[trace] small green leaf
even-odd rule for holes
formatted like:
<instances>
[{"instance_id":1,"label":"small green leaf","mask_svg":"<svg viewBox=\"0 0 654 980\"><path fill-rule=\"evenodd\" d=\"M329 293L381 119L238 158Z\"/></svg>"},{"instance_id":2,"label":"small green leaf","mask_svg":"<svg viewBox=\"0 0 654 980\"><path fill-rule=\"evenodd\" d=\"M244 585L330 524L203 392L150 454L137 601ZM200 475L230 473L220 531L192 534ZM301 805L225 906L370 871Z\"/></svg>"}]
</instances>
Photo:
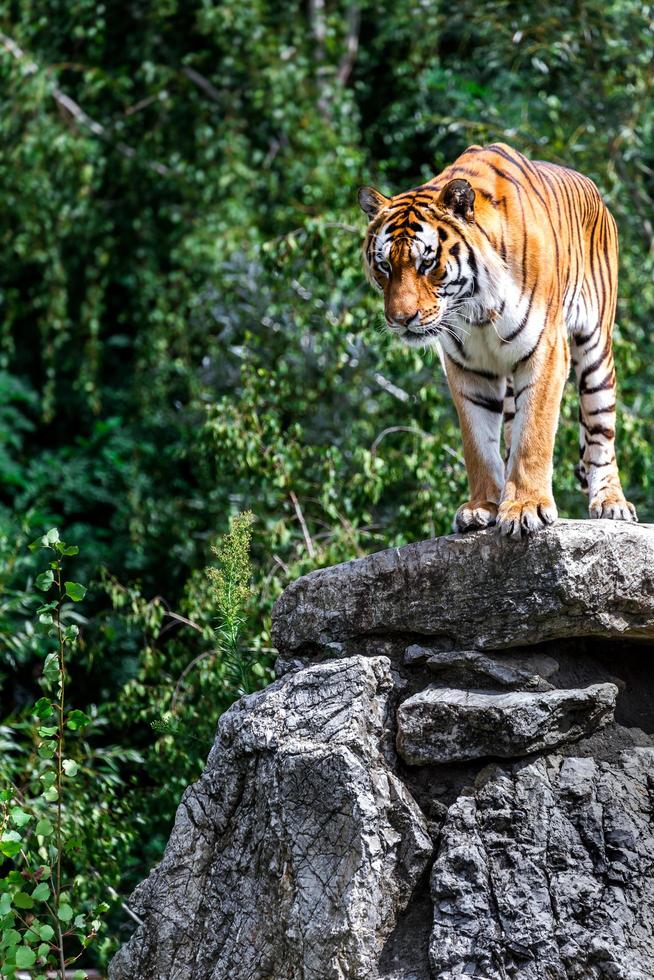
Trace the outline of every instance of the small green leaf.
<instances>
[{"instance_id":1,"label":"small green leaf","mask_svg":"<svg viewBox=\"0 0 654 980\"><path fill-rule=\"evenodd\" d=\"M43 837L51 836L54 832L54 827L50 820L45 818L38 821L35 829L35 833L39 836L45 836Z\"/></svg>"},{"instance_id":2,"label":"small green leaf","mask_svg":"<svg viewBox=\"0 0 654 980\"><path fill-rule=\"evenodd\" d=\"M55 754L57 747L57 742L53 740L49 740L43 742L38 749L38 754L41 759L52 759Z\"/></svg>"},{"instance_id":3,"label":"small green leaf","mask_svg":"<svg viewBox=\"0 0 654 980\"><path fill-rule=\"evenodd\" d=\"M57 529L53 528L45 534L39 537L29 544L28 547L31 552L34 552L39 549L51 549L55 543L55 542L59 540L59 534Z\"/></svg>"},{"instance_id":4,"label":"small green leaf","mask_svg":"<svg viewBox=\"0 0 654 980\"><path fill-rule=\"evenodd\" d=\"M34 709L34 713L39 719L44 720L53 714L53 709L52 704L49 698L43 697L36 702Z\"/></svg>"},{"instance_id":5,"label":"small green leaf","mask_svg":"<svg viewBox=\"0 0 654 980\"><path fill-rule=\"evenodd\" d=\"M78 769L78 763L71 759L64 759L62 764L65 774L71 778L73 778L77 775Z\"/></svg>"},{"instance_id":6,"label":"small green leaf","mask_svg":"<svg viewBox=\"0 0 654 980\"><path fill-rule=\"evenodd\" d=\"M51 737L57 734L58 730L58 726L57 725L53 726L42 726L38 728L38 734L40 738L46 739Z\"/></svg>"},{"instance_id":7,"label":"small green leaf","mask_svg":"<svg viewBox=\"0 0 654 980\"><path fill-rule=\"evenodd\" d=\"M73 976L73 980L87 980L88 976L86 972L82 970L76 970Z\"/></svg>"},{"instance_id":8,"label":"small green leaf","mask_svg":"<svg viewBox=\"0 0 654 980\"><path fill-rule=\"evenodd\" d=\"M17 909L31 909L34 904L32 897L23 892L16 892L13 897L13 903Z\"/></svg>"},{"instance_id":9,"label":"small green leaf","mask_svg":"<svg viewBox=\"0 0 654 980\"><path fill-rule=\"evenodd\" d=\"M74 731L84 728L91 722L91 718L82 711L78 709L73 709L68 715L66 724L68 728Z\"/></svg>"},{"instance_id":10,"label":"small green leaf","mask_svg":"<svg viewBox=\"0 0 654 980\"><path fill-rule=\"evenodd\" d=\"M79 546L66 546L61 552L62 555L67 556L74 556L79 554Z\"/></svg>"},{"instance_id":11,"label":"small green leaf","mask_svg":"<svg viewBox=\"0 0 654 980\"><path fill-rule=\"evenodd\" d=\"M73 911L69 904L60 904L58 912L58 917L62 922L67 923L71 921L73 917Z\"/></svg>"},{"instance_id":12,"label":"small green leaf","mask_svg":"<svg viewBox=\"0 0 654 980\"><path fill-rule=\"evenodd\" d=\"M29 968L34 965L36 958L36 953L28 947L24 946L17 949L15 961L18 968Z\"/></svg>"},{"instance_id":13,"label":"small green leaf","mask_svg":"<svg viewBox=\"0 0 654 980\"><path fill-rule=\"evenodd\" d=\"M57 653L48 654L44 663L43 674L44 677L48 682L53 683L59 679L59 663Z\"/></svg>"},{"instance_id":14,"label":"small green leaf","mask_svg":"<svg viewBox=\"0 0 654 980\"><path fill-rule=\"evenodd\" d=\"M9 914L11 907L11 897L8 892L3 892L0 896L0 918L5 916Z\"/></svg>"},{"instance_id":15,"label":"small green leaf","mask_svg":"<svg viewBox=\"0 0 654 980\"><path fill-rule=\"evenodd\" d=\"M47 901L50 896L50 887L44 882L42 882L36 886L32 893L32 898L37 901Z\"/></svg>"},{"instance_id":16,"label":"small green leaf","mask_svg":"<svg viewBox=\"0 0 654 980\"><path fill-rule=\"evenodd\" d=\"M74 643L77 639L79 635L79 628L75 623L70 625L66 626L63 632L63 637L65 641L70 644Z\"/></svg>"},{"instance_id":17,"label":"small green leaf","mask_svg":"<svg viewBox=\"0 0 654 980\"><path fill-rule=\"evenodd\" d=\"M84 929L86 924L86 920L84 914L78 914L75 918L73 923L74 927L80 929Z\"/></svg>"},{"instance_id":18,"label":"small green leaf","mask_svg":"<svg viewBox=\"0 0 654 980\"><path fill-rule=\"evenodd\" d=\"M54 785L45 791L44 796L45 801L49 803L53 803L57 802L58 798L58 791Z\"/></svg>"},{"instance_id":19,"label":"small green leaf","mask_svg":"<svg viewBox=\"0 0 654 980\"><path fill-rule=\"evenodd\" d=\"M31 815L27 813L19 807L14 807L10 812L10 816L13 823L20 828L24 827L32 819Z\"/></svg>"},{"instance_id":20,"label":"small green leaf","mask_svg":"<svg viewBox=\"0 0 654 980\"><path fill-rule=\"evenodd\" d=\"M56 653L49 653L43 665L43 675L46 681L50 684L56 683L59 679L59 658Z\"/></svg>"},{"instance_id":21,"label":"small green leaf","mask_svg":"<svg viewBox=\"0 0 654 980\"><path fill-rule=\"evenodd\" d=\"M46 592L51 588L54 582L54 575L52 570L48 569L36 577L35 582L36 587L41 591Z\"/></svg>"},{"instance_id":22,"label":"small green leaf","mask_svg":"<svg viewBox=\"0 0 654 980\"><path fill-rule=\"evenodd\" d=\"M20 852L22 844L22 839L18 833L14 831L6 831L0 838L0 853L9 858L13 857Z\"/></svg>"},{"instance_id":23,"label":"small green leaf","mask_svg":"<svg viewBox=\"0 0 654 980\"><path fill-rule=\"evenodd\" d=\"M43 613L54 611L57 607L58 604L56 600L43 604L37 608L36 613L39 615Z\"/></svg>"},{"instance_id":24,"label":"small green leaf","mask_svg":"<svg viewBox=\"0 0 654 980\"><path fill-rule=\"evenodd\" d=\"M43 924L39 926L39 934L42 940L48 942L55 936L54 929L48 924Z\"/></svg>"},{"instance_id":25,"label":"small green leaf","mask_svg":"<svg viewBox=\"0 0 654 980\"><path fill-rule=\"evenodd\" d=\"M66 594L73 602L79 602L83 600L86 593L86 587L78 583L70 581L66 581L64 584Z\"/></svg>"}]
</instances>

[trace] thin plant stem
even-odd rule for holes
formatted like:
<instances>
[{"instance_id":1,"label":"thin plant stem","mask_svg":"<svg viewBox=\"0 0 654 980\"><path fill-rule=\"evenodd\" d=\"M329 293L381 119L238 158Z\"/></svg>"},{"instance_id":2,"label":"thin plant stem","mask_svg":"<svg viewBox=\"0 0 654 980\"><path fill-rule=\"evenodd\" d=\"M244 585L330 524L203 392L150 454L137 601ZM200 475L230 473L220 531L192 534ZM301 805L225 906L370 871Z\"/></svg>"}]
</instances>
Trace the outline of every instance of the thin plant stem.
<instances>
[{"instance_id":1,"label":"thin plant stem","mask_svg":"<svg viewBox=\"0 0 654 980\"><path fill-rule=\"evenodd\" d=\"M59 946L59 956L61 976L61 980L65 980L66 965L65 961L63 936L58 914L61 885L62 825L62 794L63 772L64 743L65 679L65 646L62 629L61 618L61 610L63 599L61 579L61 567L62 563L60 558L57 564L57 585L59 593L56 615L57 636L59 647L59 690L58 713L59 736L57 742L57 809L56 832L56 891L54 897L54 905Z\"/></svg>"}]
</instances>

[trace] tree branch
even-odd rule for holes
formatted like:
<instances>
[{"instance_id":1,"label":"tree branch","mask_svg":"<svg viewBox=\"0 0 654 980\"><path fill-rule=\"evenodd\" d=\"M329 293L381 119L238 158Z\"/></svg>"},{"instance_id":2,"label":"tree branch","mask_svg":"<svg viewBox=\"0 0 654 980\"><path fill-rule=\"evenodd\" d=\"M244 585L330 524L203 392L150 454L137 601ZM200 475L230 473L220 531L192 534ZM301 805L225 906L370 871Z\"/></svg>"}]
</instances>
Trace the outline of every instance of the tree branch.
<instances>
[{"instance_id":1,"label":"tree branch","mask_svg":"<svg viewBox=\"0 0 654 980\"><path fill-rule=\"evenodd\" d=\"M314 57L316 64L316 78L318 90L318 107L323 117L327 120L329 119L329 104L327 76L329 70L325 62L325 43L327 30L325 16L325 0L309 0L309 18L311 30L316 43Z\"/></svg>"},{"instance_id":2,"label":"tree branch","mask_svg":"<svg viewBox=\"0 0 654 980\"><path fill-rule=\"evenodd\" d=\"M302 529L306 547L310 558L315 558L316 553L314 544L309 532L300 504L295 492L291 490L290 493L290 498L292 502L299 522Z\"/></svg>"},{"instance_id":3,"label":"tree branch","mask_svg":"<svg viewBox=\"0 0 654 980\"><path fill-rule=\"evenodd\" d=\"M180 696L183 683L186 678L193 669L202 661L208 658L217 656L219 652L216 648L204 652L195 657L184 669L179 677L175 687L171 701L171 712L175 713Z\"/></svg>"},{"instance_id":4,"label":"tree branch","mask_svg":"<svg viewBox=\"0 0 654 980\"><path fill-rule=\"evenodd\" d=\"M398 432L405 432L420 436L424 438L431 438L431 435L423 430L413 427L403 426L399 425L386 428L378 434L371 445L370 449L371 455L375 455L380 444L387 435Z\"/></svg>"},{"instance_id":5,"label":"tree branch","mask_svg":"<svg viewBox=\"0 0 654 980\"><path fill-rule=\"evenodd\" d=\"M72 119L80 126L89 129L94 135L111 142L109 133L105 126L87 114L81 106L55 85L52 89L52 95L64 117ZM32 75L41 70L36 62L29 60L27 55L16 43L13 39L0 32L0 44L18 61L23 63L23 69L26 75ZM137 154L134 148L123 143L119 142L114 144L117 150L125 157L132 158ZM161 176L169 173L169 168L163 164L156 162L146 161L147 166Z\"/></svg>"},{"instance_id":6,"label":"tree branch","mask_svg":"<svg viewBox=\"0 0 654 980\"><path fill-rule=\"evenodd\" d=\"M198 87L213 101L217 103L221 102L219 91L208 79L193 68L185 65L182 69L183 73Z\"/></svg>"},{"instance_id":7,"label":"tree branch","mask_svg":"<svg viewBox=\"0 0 654 980\"><path fill-rule=\"evenodd\" d=\"M337 75L338 82L343 86L347 84L350 75L355 64L359 46L359 34L361 19L361 11L358 3L354 2L348 7L347 19L346 51L342 58L338 68Z\"/></svg>"}]
</instances>

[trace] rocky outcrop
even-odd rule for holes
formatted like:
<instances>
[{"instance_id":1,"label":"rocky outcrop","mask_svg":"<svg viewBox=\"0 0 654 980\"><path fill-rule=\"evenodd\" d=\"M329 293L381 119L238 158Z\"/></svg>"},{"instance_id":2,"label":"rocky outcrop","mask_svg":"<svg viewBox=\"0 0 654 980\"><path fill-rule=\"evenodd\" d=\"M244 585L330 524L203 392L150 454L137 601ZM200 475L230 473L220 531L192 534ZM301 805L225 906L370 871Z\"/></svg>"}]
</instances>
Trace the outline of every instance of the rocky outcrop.
<instances>
[{"instance_id":1,"label":"rocky outcrop","mask_svg":"<svg viewBox=\"0 0 654 980\"><path fill-rule=\"evenodd\" d=\"M464 683L468 686L475 686L542 691L553 690L553 686L547 679L559 670L559 664L554 658L539 654L516 655L507 652L489 656L475 650L435 651L415 643L407 648L404 655L404 664L412 666L426 665L432 673L438 675L440 680L450 683Z\"/></svg>"},{"instance_id":2,"label":"rocky outcrop","mask_svg":"<svg viewBox=\"0 0 654 980\"><path fill-rule=\"evenodd\" d=\"M264 691L244 698L223 715L204 774L185 792L163 860L130 900L143 923L111 963L110 980L452 980L652 980L654 968L654 529L598 521L561 523L522 542L503 539L493 530L425 542L312 573L288 587L272 617L281 679Z\"/></svg>"},{"instance_id":3,"label":"rocky outcrop","mask_svg":"<svg viewBox=\"0 0 654 980\"><path fill-rule=\"evenodd\" d=\"M201 779L184 794L162 863L131 898L131 905L145 923L113 960L110 973L111 980L292 980L373 977L386 939L425 869L432 850L425 820L409 792L388 765L387 754L392 758L389 706L393 687L388 659L358 657L309 668L235 704L220 720L217 738Z\"/></svg>"}]
</instances>

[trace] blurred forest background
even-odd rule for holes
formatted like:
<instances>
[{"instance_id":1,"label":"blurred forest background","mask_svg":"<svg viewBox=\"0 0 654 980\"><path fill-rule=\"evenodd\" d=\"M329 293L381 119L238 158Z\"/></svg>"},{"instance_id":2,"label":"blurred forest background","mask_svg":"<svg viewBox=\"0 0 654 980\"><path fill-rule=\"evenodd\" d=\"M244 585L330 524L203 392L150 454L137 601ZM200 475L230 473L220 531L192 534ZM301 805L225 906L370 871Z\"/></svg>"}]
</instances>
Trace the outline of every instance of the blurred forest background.
<instances>
[{"instance_id":1,"label":"blurred forest background","mask_svg":"<svg viewBox=\"0 0 654 980\"><path fill-rule=\"evenodd\" d=\"M447 531L467 487L456 418L436 359L392 345L383 329L379 299L364 282L359 252L366 221L355 204L358 185L372 182L388 194L426 180L472 143L506 141L530 156L575 167L596 180L620 226L622 266L616 344L619 385L619 460L626 490L645 520L653 520L651 450L654 440L654 190L653 7L633 0L537 3L408 0L184 0L107 0L5 0L0 9L0 225L0 750L4 777L23 789L34 778L36 735L30 719L47 642L33 623L40 598L33 579L42 566L26 545L53 525L80 550L75 575L89 587L85 599L63 614L82 628L66 689L92 720L74 747L81 775L73 791L77 835L65 858L79 905L104 897L112 908L86 965L102 964L134 925L120 903L161 855L182 790L201 771L220 714L242 692L270 681L274 656L269 639L270 606L286 584L309 569ZM234 514L252 510L252 587L237 653L220 643L220 604L206 569ZM586 516L586 503L575 487L577 403L570 383L557 443L556 496L562 516Z\"/></svg>"}]
</instances>

